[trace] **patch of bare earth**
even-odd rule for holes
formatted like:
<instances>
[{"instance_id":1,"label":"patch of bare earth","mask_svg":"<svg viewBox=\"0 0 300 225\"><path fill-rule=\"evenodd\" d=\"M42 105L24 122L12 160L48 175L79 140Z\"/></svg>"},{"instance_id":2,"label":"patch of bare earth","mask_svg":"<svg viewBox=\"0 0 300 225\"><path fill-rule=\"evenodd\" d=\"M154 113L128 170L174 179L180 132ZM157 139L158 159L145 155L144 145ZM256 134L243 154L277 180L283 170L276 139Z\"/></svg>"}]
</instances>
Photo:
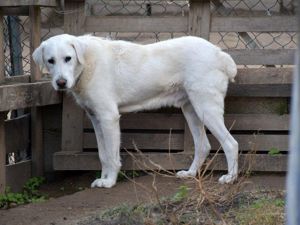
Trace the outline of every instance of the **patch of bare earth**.
<instances>
[{"instance_id":1,"label":"patch of bare earth","mask_svg":"<svg viewBox=\"0 0 300 225\"><path fill-rule=\"evenodd\" d=\"M44 202L20 206L6 210L0 210L0 225L28 224L35 225L51 225L70 224L87 225L98 224L102 225L123 224L222 224L259 224L251 222L247 219L261 218L262 224L269 224L275 219L280 225L283 220L284 190L285 179L284 175L263 175L255 176L245 179L240 179L239 183L232 185L220 185L216 182L218 177L214 176L209 176L199 179L180 180L170 175L151 174L120 182L113 189L89 189L90 182L95 178L95 173L79 173L46 185L42 187L42 192L49 195L50 199ZM270 211L265 218L267 207Z\"/></svg>"}]
</instances>

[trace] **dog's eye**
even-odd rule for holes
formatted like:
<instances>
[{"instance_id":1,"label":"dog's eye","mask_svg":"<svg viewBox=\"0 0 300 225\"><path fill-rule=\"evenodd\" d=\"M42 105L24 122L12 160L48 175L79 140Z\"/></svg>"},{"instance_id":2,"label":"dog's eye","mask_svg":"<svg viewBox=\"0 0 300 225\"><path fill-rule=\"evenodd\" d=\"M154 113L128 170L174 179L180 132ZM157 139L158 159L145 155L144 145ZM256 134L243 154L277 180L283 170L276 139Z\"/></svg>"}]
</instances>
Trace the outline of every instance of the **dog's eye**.
<instances>
[{"instance_id":1,"label":"dog's eye","mask_svg":"<svg viewBox=\"0 0 300 225\"><path fill-rule=\"evenodd\" d=\"M72 57L68 56L66 57L65 58L65 62L68 62L72 59L70 58Z\"/></svg>"},{"instance_id":2,"label":"dog's eye","mask_svg":"<svg viewBox=\"0 0 300 225\"><path fill-rule=\"evenodd\" d=\"M56 61L52 58L51 57L48 61L49 64L54 64L55 62Z\"/></svg>"}]
</instances>

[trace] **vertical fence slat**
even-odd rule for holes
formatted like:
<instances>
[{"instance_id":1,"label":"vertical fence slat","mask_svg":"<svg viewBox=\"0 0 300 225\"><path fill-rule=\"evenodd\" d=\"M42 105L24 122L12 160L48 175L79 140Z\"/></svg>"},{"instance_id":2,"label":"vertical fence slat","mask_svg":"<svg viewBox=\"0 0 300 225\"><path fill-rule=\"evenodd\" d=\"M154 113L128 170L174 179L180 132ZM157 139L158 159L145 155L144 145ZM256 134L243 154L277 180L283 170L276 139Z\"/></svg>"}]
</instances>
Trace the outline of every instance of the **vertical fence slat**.
<instances>
[{"instance_id":1,"label":"vertical fence slat","mask_svg":"<svg viewBox=\"0 0 300 225\"><path fill-rule=\"evenodd\" d=\"M207 40L209 39L210 29L210 1L208 0L192 0L191 2L190 0L189 22L189 26L188 30L190 35L197 36L201 37ZM193 152L193 148L194 144L191 132L187 123L186 121L185 123L184 140L184 151L187 152Z\"/></svg>"},{"instance_id":2,"label":"vertical fence slat","mask_svg":"<svg viewBox=\"0 0 300 225\"><path fill-rule=\"evenodd\" d=\"M5 135L5 125L4 127L5 114L4 112L0 112L0 193L3 193L5 189L6 183L6 170L5 166L6 162L6 154ZM3 16L1 8L0 9L0 83L4 82L5 77L4 66L4 52L3 45L4 47L3 26Z\"/></svg>"},{"instance_id":3,"label":"vertical fence slat","mask_svg":"<svg viewBox=\"0 0 300 225\"><path fill-rule=\"evenodd\" d=\"M3 21L4 19L1 7L0 9L0 83L2 83L4 81L5 77L5 64L4 47L4 26Z\"/></svg>"},{"instance_id":4,"label":"vertical fence slat","mask_svg":"<svg viewBox=\"0 0 300 225\"><path fill-rule=\"evenodd\" d=\"M1 112L0 115L0 194L4 192L6 184L6 166L5 168L6 162L6 154L5 135L5 128L4 124L5 118L5 113ZM1 15L0 18L1 20ZM0 27L1 29L1 25Z\"/></svg>"},{"instance_id":5,"label":"vertical fence slat","mask_svg":"<svg viewBox=\"0 0 300 225\"><path fill-rule=\"evenodd\" d=\"M211 18L210 11L210 1L208 0L193 0L191 1L190 2L189 23L189 31L190 35L197 36L199 36L207 40L209 39L210 27L210 23Z\"/></svg>"},{"instance_id":6,"label":"vertical fence slat","mask_svg":"<svg viewBox=\"0 0 300 225\"><path fill-rule=\"evenodd\" d=\"M64 94L63 99L63 107L62 130L62 151L74 151L78 152L83 150L83 110L75 103L73 98ZM69 14L65 14L64 21L64 29L65 33L76 35L79 35L83 33L83 31L81 22L83 22L83 12L77 9L83 8L84 2L65 1L65 11L74 11L74 13Z\"/></svg>"},{"instance_id":7,"label":"vertical fence slat","mask_svg":"<svg viewBox=\"0 0 300 225\"><path fill-rule=\"evenodd\" d=\"M42 117L42 113L41 108L37 107L33 107L31 110L31 141L32 163L32 176L42 176L44 171L43 164L43 140ZM30 28L31 32L30 39L30 49L31 55L36 48L40 45L41 35L41 23L40 6L30 6L29 10L30 20ZM41 79L41 73L37 65L36 66L31 56L31 83Z\"/></svg>"}]
</instances>

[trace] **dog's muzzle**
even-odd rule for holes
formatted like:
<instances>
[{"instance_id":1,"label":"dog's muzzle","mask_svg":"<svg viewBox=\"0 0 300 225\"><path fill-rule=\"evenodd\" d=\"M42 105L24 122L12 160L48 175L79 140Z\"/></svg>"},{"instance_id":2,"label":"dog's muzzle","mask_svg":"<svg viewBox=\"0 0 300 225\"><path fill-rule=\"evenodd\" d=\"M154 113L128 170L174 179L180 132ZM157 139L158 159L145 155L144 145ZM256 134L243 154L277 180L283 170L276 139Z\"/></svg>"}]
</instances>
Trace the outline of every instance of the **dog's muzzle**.
<instances>
[{"instance_id":1,"label":"dog's muzzle","mask_svg":"<svg viewBox=\"0 0 300 225\"><path fill-rule=\"evenodd\" d=\"M67 80L65 79L61 79L63 78L56 80L56 83L59 89L65 89L66 88Z\"/></svg>"}]
</instances>

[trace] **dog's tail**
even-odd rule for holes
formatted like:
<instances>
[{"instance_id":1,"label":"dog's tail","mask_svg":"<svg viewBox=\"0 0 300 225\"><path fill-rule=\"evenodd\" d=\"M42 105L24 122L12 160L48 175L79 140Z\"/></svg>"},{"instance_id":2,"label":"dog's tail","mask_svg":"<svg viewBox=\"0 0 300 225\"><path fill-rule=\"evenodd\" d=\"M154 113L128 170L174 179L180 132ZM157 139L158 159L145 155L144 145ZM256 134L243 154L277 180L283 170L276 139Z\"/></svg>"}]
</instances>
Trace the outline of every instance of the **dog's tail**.
<instances>
[{"instance_id":1,"label":"dog's tail","mask_svg":"<svg viewBox=\"0 0 300 225\"><path fill-rule=\"evenodd\" d=\"M237 67L234 61L230 55L222 51L220 51L220 61L223 68L223 70L226 74L231 82L232 82L236 81L234 79L237 74Z\"/></svg>"}]
</instances>

